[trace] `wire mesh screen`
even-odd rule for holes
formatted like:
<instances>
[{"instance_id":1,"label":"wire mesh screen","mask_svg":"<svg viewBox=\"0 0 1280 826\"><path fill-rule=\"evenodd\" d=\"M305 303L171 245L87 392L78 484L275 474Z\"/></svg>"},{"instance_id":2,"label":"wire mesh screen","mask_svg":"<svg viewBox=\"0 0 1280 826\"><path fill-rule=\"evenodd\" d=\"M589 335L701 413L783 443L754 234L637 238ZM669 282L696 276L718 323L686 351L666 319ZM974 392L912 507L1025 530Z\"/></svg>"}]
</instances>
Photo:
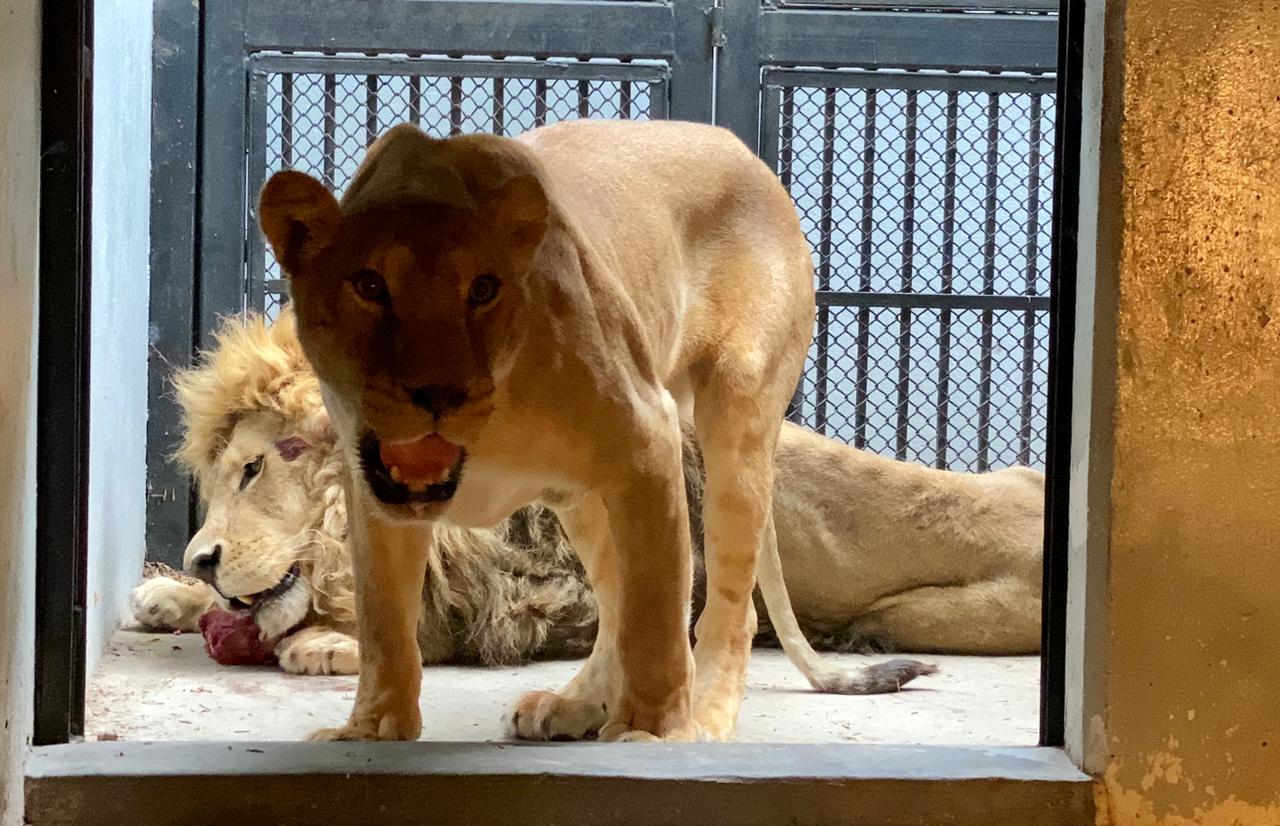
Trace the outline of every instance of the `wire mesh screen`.
<instances>
[{"instance_id":1,"label":"wire mesh screen","mask_svg":"<svg viewBox=\"0 0 1280 826\"><path fill-rule=\"evenodd\" d=\"M438 137L475 132L515 135L538 126L575 118L643 119L665 116L667 99L665 66L643 63L382 57L358 58L259 55L252 73L250 191L256 191L271 173L288 167L314 175L340 196L363 158L367 145L388 127L409 120L430 134ZM251 230L247 304L275 317L287 295L277 261Z\"/></svg>"},{"instance_id":2,"label":"wire mesh screen","mask_svg":"<svg viewBox=\"0 0 1280 826\"><path fill-rule=\"evenodd\" d=\"M819 302L814 339L793 414L818 431L880 453L951 469L984 470L1014 464L1043 466L1046 430L1049 260L1052 198L1053 80L988 76L886 74L776 70L766 73L763 147L793 197L814 250Z\"/></svg>"}]
</instances>

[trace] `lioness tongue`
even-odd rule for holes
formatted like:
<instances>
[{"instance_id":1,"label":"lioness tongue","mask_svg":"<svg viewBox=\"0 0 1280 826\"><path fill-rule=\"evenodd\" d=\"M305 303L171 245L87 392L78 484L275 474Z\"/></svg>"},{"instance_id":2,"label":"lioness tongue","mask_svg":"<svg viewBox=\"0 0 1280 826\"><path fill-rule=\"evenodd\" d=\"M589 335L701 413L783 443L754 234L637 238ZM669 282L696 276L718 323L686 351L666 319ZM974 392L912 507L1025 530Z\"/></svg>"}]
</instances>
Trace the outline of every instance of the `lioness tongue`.
<instances>
[{"instance_id":1,"label":"lioness tongue","mask_svg":"<svg viewBox=\"0 0 1280 826\"><path fill-rule=\"evenodd\" d=\"M380 459L389 470L394 469L393 478L409 486L433 484L443 481L447 474L457 463L461 454L461 447L451 443L436 434L431 434L413 441L393 443L381 443L380 448Z\"/></svg>"}]
</instances>

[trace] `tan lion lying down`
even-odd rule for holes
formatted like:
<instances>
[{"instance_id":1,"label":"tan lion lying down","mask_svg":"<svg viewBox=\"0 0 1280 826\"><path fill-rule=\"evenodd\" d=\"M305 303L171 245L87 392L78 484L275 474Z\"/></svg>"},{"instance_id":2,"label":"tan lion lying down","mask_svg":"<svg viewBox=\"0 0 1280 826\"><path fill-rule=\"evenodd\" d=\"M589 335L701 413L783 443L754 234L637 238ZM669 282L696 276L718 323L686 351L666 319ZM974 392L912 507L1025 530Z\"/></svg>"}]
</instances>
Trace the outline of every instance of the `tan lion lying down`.
<instances>
[{"instance_id":1,"label":"tan lion lying down","mask_svg":"<svg viewBox=\"0 0 1280 826\"><path fill-rule=\"evenodd\" d=\"M1039 650L1043 475L1021 467L980 475L944 472L883 458L786 424L777 449L774 504L781 560L795 612L812 644L827 650L999 654L1035 653ZM298 674L349 674L358 672L352 565L345 543L347 522L340 480L342 466L314 376L301 353L290 312L269 327L259 318L227 321L205 362L176 379L186 429L178 457L194 474L210 511L193 547L214 533L222 540L216 579L221 592L250 605L264 634L274 641L282 668ZM577 657L590 653L596 629L596 607L582 569L549 510L522 508L497 531L436 528L439 541L430 558L418 636L424 661L506 665L534 658ZM196 630L200 615L228 603L203 581L149 577L130 596L136 620L155 629ZM695 550L701 558L700 470L695 448L685 453ZM756 643L777 644L760 602L760 630ZM238 457L232 474L224 470L229 456ZM695 588L695 620L702 592Z\"/></svg>"}]
</instances>

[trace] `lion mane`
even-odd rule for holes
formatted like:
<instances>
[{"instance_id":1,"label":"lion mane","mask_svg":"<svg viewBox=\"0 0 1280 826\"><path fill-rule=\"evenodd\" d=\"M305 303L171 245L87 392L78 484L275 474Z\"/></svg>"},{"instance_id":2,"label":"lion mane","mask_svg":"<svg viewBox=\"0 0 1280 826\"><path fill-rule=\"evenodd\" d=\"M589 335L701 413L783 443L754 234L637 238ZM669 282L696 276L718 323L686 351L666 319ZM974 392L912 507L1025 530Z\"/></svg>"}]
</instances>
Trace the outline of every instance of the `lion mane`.
<instances>
[{"instance_id":1,"label":"lion mane","mask_svg":"<svg viewBox=\"0 0 1280 826\"><path fill-rule=\"evenodd\" d=\"M214 346L206 350L194 367L177 372L173 384L182 415L183 438L173 458L203 487L211 484L215 463L227 445L236 423L245 415L259 412L279 415L287 432L306 434L320 450L306 484L307 497L318 505L322 515L315 525L299 537L298 561L308 569L314 611L336 623L355 623L354 573L346 544L347 520L343 487L343 463L332 434L317 379L302 353L292 312L286 309L273 324L259 314L225 318L214 335Z\"/></svg>"},{"instance_id":2,"label":"lion mane","mask_svg":"<svg viewBox=\"0 0 1280 826\"><path fill-rule=\"evenodd\" d=\"M272 413L282 419L282 435L301 434L315 447L304 489L320 515L298 538L297 559L310 582L315 624L354 626L356 621L353 567L346 541L348 527L344 489L345 464L323 404L319 382L303 354L291 309L286 308L273 323L256 313L224 319L199 363L174 375L175 394L182 411L183 438L173 458L203 486L213 483L215 465L240 419L252 413ZM589 652L595 632L596 608L584 572L553 515L548 510L529 506L492 531L436 526L429 559L419 636L425 662L456 662L507 665L538 657L582 656Z\"/></svg>"}]
</instances>

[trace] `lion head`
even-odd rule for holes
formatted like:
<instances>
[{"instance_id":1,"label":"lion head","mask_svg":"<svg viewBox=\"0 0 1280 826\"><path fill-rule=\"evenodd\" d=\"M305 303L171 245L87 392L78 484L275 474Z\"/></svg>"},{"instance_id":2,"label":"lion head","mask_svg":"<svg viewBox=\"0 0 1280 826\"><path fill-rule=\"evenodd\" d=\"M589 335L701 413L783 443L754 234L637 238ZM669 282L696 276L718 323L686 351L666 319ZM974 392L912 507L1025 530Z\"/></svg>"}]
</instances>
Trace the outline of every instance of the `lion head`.
<instances>
[{"instance_id":1,"label":"lion head","mask_svg":"<svg viewBox=\"0 0 1280 826\"><path fill-rule=\"evenodd\" d=\"M315 613L334 623L355 622L351 565L345 545L346 515L342 495L342 463L315 378L298 344L293 315L287 309L272 326L259 317L226 320L200 365L177 373L175 383L185 434L175 458L195 476L206 511L205 520L186 548L183 567L211 585L226 599L248 605L261 629L268 637L279 637Z\"/></svg>"},{"instance_id":2,"label":"lion head","mask_svg":"<svg viewBox=\"0 0 1280 826\"><path fill-rule=\"evenodd\" d=\"M408 124L393 128L374 143L340 204L320 181L296 171L277 172L263 188L259 211L262 229L288 276L303 348L321 380L336 425L358 456L364 487L388 516L417 519L439 517L456 491L468 452L494 411L504 372L510 371L514 337L528 328L523 319L534 304L528 272L548 225L548 201L532 154L515 140L479 135L436 141Z\"/></svg>"}]
</instances>

